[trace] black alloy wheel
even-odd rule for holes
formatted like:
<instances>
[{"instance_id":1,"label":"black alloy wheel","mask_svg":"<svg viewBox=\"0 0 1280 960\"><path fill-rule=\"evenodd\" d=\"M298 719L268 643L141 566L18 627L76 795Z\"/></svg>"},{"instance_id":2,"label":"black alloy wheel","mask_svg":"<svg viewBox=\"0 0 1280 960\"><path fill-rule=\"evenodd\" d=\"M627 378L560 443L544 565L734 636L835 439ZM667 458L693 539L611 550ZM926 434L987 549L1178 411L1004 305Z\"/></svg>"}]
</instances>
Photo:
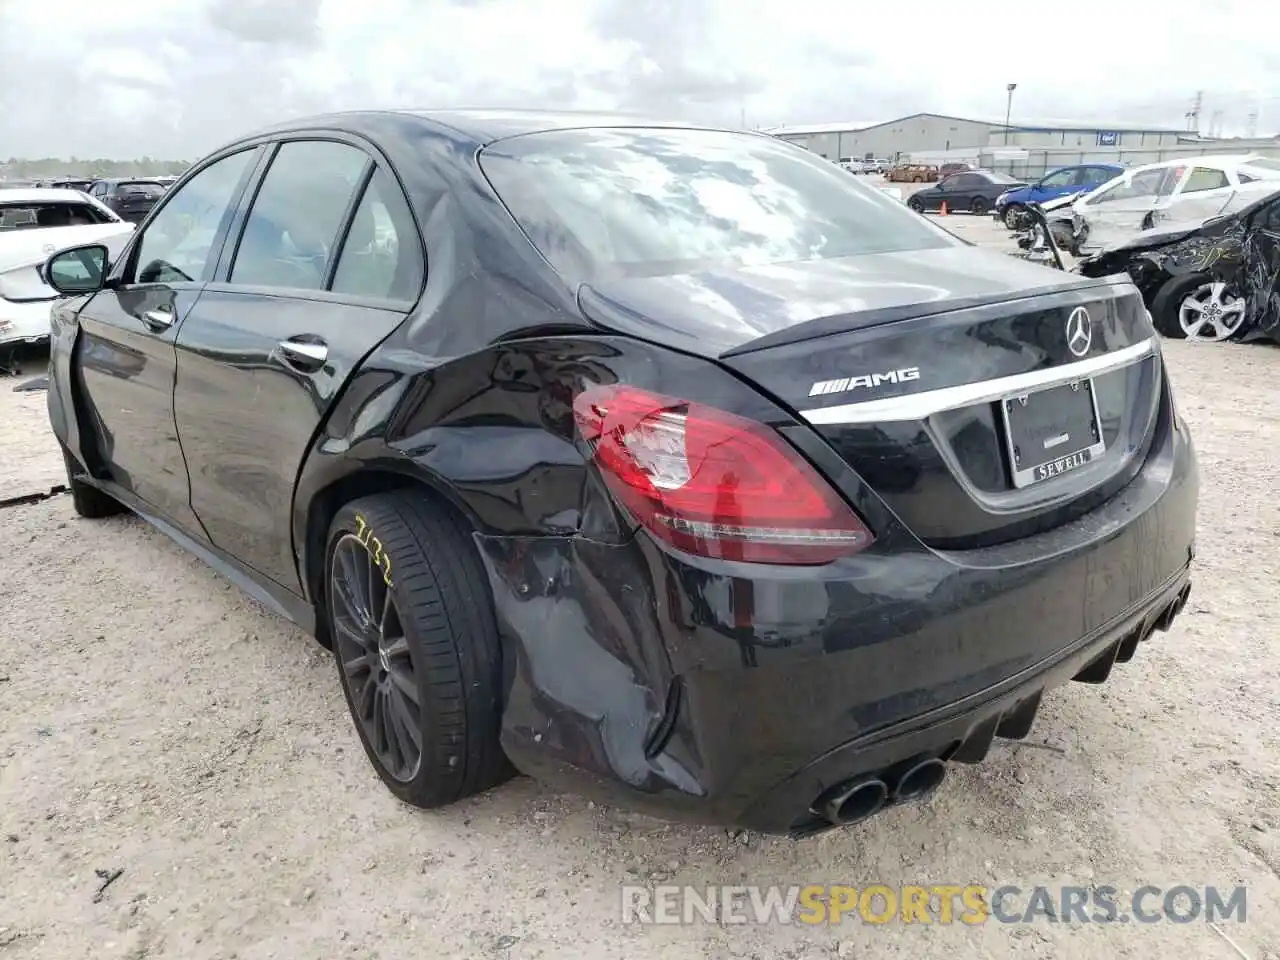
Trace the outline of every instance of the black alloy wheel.
<instances>
[{"instance_id":1,"label":"black alloy wheel","mask_svg":"<svg viewBox=\"0 0 1280 960\"><path fill-rule=\"evenodd\" d=\"M488 789L515 774L500 744L502 708L502 653L492 592L468 522L425 490L416 489L368 496L341 507L333 519L327 540L323 613L343 692L365 753L384 784L399 800L420 808L437 808Z\"/></svg>"},{"instance_id":2,"label":"black alloy wheel","mask_svg":"<svg viewBox=\"0 0 1280 960\"><path fill-rule=\"evenodd\" d=\"M971 201L970 208L970 212L975 215L984 215L989 209L989 202L984 198L980 197L976 197Z\"/></svg>"},{"instance_id":3,"label":"black alloy wheel","mask_svg":"<svg viewBox=\"0 0 1280 960\"><path fill-rule=\"evenodd\" d=\"M914 212L918 214L924 214L924 207L922 202L914 197L910 197L907 202L907 206Z\"/></svg>"},{"instance_id":4,"label":"black alloy wheel","mask_svg":"<svg viewBox=\"0 0 1280 960\"><path fill-rule=\"evenodd\" d=\"M335 648L353 707L354 716L379 764L396 782L411 783L421 766L423 747L421 694L413 658L392 590L376 560L356 534L345 533L334 545L330 570L330 596L333 602L332 621Z\"/></svg>"}]
</instances>

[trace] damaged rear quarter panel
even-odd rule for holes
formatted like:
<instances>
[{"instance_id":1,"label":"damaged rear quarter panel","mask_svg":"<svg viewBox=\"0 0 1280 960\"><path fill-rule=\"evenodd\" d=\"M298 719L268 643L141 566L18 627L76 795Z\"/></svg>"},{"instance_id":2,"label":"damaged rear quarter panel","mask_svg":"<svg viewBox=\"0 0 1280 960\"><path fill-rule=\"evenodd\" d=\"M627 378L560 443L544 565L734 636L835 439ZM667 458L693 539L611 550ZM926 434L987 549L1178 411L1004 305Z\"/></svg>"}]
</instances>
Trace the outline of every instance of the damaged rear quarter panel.
<instances>
[{"instance_id":1,"label":"damaged rear quarter panel","mask_svg":"<svg viewBox=\"0 0 1280 960\"><path fill-rule=\"evenodd\" d=\"M670 703L678 696L670 653L682 643L673 619L657 615L679 591L664 568L652 566L635 540L635 523L616 508L577 432L572 400L587 385L623 383L712 405L764 422L795 425L793 419L730 374L708 361L621 336L545 336L499 343L431 367L413 352L412 342L397 334L372 354L337 405L307 465L298 498L303 504L355 467L413 476L438 491L470 519L489 581L502 640L505 692L501 742L514 763L526 773L553 777L557 767L571 767L649 794L700 794L695 745L686 737L671 737L672 751L663 751Z\"/></svg>"}]
</instances>

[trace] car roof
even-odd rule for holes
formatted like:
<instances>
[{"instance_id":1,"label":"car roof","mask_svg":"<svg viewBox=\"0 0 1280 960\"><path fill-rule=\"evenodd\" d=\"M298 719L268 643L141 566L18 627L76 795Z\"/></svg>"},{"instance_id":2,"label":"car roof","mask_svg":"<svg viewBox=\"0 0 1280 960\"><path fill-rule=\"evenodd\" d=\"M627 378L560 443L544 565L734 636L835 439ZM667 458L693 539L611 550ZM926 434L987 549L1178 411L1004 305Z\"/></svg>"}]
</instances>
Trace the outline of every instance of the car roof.
<instances>
[{"instance_id":1,"label":"car roof","mask_svg":"<svg viewBox=\"0 0 1280 960\"><path fill-rule=\"evenodd\" d=\"M1219 169L1223 170L1232 169L1256 159L1262 158L1257 154L1234 154L1232 155L1201 155L1185 157L1162 161L1130 168L1134 172L1181 166L1197 166L1212 169Z\"/></svg>"},{"instance_id":2,"label":"car roof","mask_svg":"<svg viewBox=\"0 0 1280 960\"><path fill-rule=\"evenodd\" d=\"M0 205L18 205L30 203L57 202L87 202L87 198L79 191L66 188L14 188L0 191Z\"/></svg>"},{"instance_id":3,"label":"car roof","mask_svg":"<svg viewBox=\"0 0 1280 960\"><path fill-rule=\"evenodd\" d=\"M397 122L404 125L447 129L457 138L469 140L477 147L501 139L525 134L584 128L613 127L725 130L730 129L636 115L606 112L521 109L458 109L404 110L372 110L337 112L298 118L257 130L236 141L316 128L331 127L359 132Z\"/></svg>"}]
</instances>

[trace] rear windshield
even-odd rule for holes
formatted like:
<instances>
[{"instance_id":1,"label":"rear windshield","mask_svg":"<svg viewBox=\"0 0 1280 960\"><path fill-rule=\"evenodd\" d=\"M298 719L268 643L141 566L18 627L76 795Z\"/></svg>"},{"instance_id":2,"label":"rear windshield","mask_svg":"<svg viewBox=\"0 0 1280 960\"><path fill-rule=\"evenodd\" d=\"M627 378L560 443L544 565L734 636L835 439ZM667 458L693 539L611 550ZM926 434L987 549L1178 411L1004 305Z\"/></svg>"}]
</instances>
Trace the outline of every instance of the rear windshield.
<instances>
[{"instance_id":1,"label":"rear windshield","mask_svg":"<svg viewBox=\"0 0 1280 960\"><path fill-rule=\"evenodd\" d=\"M1005 174L996 172L987 172L986 175L991 182L999 184L1013 184L1024 182Z\"/></svg>"},{"instance_id":2,"label":"rear windshield","mask_svg":"<svg viewBox=\"0 0 1280 960\"><path fill-rule=\"evenodd\" d=\"M693 130L640 128L567 130L518 136L492 143L480 153L481 168L524 232L559 272L575 281L598 275L649 275L687 272L716 264L758 265L945 247L959 242L897 201L802 148L761 135Z\"/></svg>"},{"instance_id":3,"label":"rear windshield","mask_svg":"<svg viewBox=\"0 0 1280 960\"><path fill-rule=\"evenodd\" d=\"M79 202L44 202L34 203L0 203L0 231L106 223L113 220L91 205Z\"/></svg>"},{"instance_id":4,"label":"rear windshield","mask_svg":"<svg viewBox=\"0 0 1280 960\"><path fill-rule=\"evenodd\" d=\"M1261 157L1256 157L1246 160L1246 166L1269 172L1280 172L1280 160Z\"/></svg>"},{"instance_id":5,"label":"rear windshield","mask_svg":"<svg viewBox=\"0 0 1280 960\"><path fill-rule=\"evenodd\" d=\"M161 196L166 188L160 183L145 181L138 182L125 182L118 184L115 190L116 195L127 195L133 198L155 199Z\"/></svg>"}]
</instances>

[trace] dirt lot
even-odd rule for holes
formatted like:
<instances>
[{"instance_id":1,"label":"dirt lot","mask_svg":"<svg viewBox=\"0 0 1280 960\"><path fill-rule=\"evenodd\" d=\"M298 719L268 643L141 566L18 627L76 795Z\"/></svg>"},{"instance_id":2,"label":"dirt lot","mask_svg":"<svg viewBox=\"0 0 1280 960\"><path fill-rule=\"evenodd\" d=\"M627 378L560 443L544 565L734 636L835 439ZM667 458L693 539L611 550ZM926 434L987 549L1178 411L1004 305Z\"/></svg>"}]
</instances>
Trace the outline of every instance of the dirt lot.
<instances>
[{"instance_id":1,"label":"dirt lot","mask_svg":"<svg viewBox=\"0 0 1280 960\"><path fill-rule=\"evenodd\" d=\"M1051 695L1027 743L998 742L985 765L955 769L941 792L925 806L897 809L859 828L799 843L674 826L553 793L525 778L445 812L423 813L402 807L381 787L359 749L327 654L138 520L79 521L65 496L0 511L6 614L0 626L0 958L425 958L789 958L1198 957L1280 958L1280 498L1280 348L1167 344L1183 413L1194 427L1203 475L1198 567L1189 611L1100 687L1072 685ZM1248 886L1244 924L1014 925L805 925L636 927L621 924L621 884L667 880L695 885L755 883L1112 885L1123 895L1144 885ZM0 380L0 499L45 489L63 479L40 393L14 393ZM947 226L975 239L1004 238L988 221L955 216ZM95 903L99 871L123 871Z\"/></svg>"}]
</instances>

